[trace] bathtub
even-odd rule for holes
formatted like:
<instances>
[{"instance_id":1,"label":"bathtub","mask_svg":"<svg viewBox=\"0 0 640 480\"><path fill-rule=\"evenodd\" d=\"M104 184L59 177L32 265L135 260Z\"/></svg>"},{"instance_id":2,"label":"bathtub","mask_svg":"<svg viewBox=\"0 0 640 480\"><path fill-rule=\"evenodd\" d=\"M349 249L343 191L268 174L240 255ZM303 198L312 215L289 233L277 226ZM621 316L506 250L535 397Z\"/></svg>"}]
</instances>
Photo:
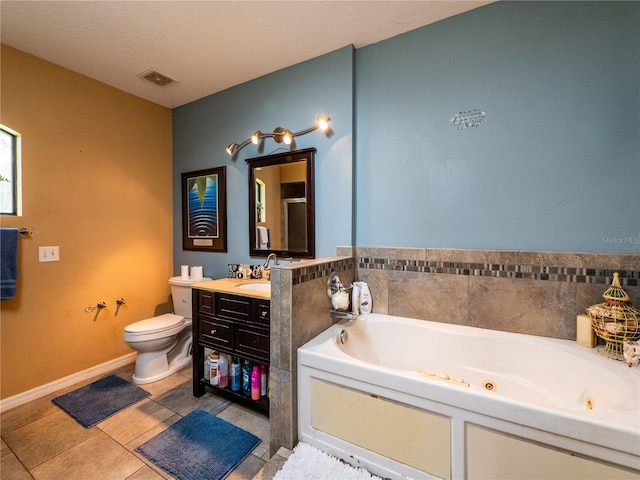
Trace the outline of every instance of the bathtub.
<instances>
[{"instance_id":1,"label":"bathtub","mask_svg":"<svg viewBox=\"0 0 640 480\"><path fill-rule=\"evenodd\" d=\"M596 350L578 346L575 342L376 314L337 323L298 349L298 439L386 478L581 478L640 478L640 369L598 355Z\"/></svg>"}]
</instances>

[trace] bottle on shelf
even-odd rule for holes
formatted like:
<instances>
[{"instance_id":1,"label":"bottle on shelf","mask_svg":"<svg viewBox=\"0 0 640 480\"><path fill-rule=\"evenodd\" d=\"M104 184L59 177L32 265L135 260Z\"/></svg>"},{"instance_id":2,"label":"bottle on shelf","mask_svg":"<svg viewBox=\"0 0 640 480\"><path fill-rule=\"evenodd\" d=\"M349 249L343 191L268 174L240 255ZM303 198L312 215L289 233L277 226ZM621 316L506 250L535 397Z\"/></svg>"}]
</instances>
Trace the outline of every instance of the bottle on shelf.
<instances>
[{"instance_id":1,"label":"bottle on shelf","mask_svg":"<svg viewBox=\"0 0 640 480\"><path fill-rule=\"evenodd\" d=\"M251 383L252 365L250 361L245 359L243 362L242 371L242 391L245 396L250 397L251 395Z\"/></svg>"},{"instance_id":2,"label":"bottle on shelf","mask_svg":"<svg viewBox=\"0 0 640 480\"><path fill-rule=\"evenodd\" d=\"M217 366L218 382L218 386L221 388L226 388L228 384L228 361L224 355L220 355Z\"/></svg>"},{"instance_id":3,"label":"bottle on shelf","mask_svg":"<svg viewBox=\"0 0 640 480\"><path fill-rule=\"evenodd\" d=\"M239 391L241 388L242 378L240 361L237 357L233 357L230 369L231 383L231 391Z\"/></svg>"},{"instance_id":4,"label":"bottle on shelf","mask_svg":"<svg viewBox=\"0 0 640 480\"><path fill-rule=\"evenodd\" d=\"M210 381L210 355L205 355L204 366L204 378L207 383L211 382Z\"/></svg>"},{"instance_id":5,"label":"bottle on shelf","mask_svg":"<svg viewBox=\"0 0 640 480\"><path fill-rule=\"evenodd\" d=\"M251 396L252 400L260 400L260 369L258 365L253 365L251 377Z\"/></svg>"},{"instance_id":6,"label":"bottle on shelf","mask_svg":"<svg viewBox=\"0 0 640 480\"><path fill-rule=\"evenodd\" d=\"M266 396L267 394L267 370L266 365L262 364L261 366L260 364L260 395L262 396Z\"/></svg>"},{"instance_id":7,"label":"bottle on shelf","mask_svg":"<svg viewBox=\"0 0 640 480\"><path fill-rule=\"evenodd\" d=\"M219 354L216 352L212 352L210 358L210 383L213 387L218 385L218 373L217 371L219 358Z\"/></svg>"}]
</instances>

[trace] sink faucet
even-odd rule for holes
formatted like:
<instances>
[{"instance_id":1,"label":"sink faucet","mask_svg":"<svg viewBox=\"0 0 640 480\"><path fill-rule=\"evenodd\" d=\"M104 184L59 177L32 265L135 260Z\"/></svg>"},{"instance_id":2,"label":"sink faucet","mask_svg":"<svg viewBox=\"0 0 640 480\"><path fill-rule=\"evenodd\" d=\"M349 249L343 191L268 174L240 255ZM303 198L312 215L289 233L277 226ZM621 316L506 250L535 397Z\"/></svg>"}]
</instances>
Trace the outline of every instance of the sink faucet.
<instances>
[{"instance_id":1,"label":"sink faucet","mask_svg":"<svg viewBox=\"0 0 640 480\"><path fill-rule=\"evenodd\" d=\"M273 264L274 266L278 265L278 262L277 257L275 253L270 253L267 257L265 262L263 266L265 267L263 268L269 268L269 262L272 258L274 262Z\"/></svg>"},{"instance_id":2,"label":"sink faucet","mask_svg":"<svg viewBox=\"0 0 640 480\"><path fill-rule=\"evenodd\" d=\"M266 279L270 280L270 270L269 263L272 258L273 260L273 266L278 265L278 262L277 257L275 253L270 253L267 257L265 262L261 268L262 272L262 277Z\"/></svg>"}]
</instances>

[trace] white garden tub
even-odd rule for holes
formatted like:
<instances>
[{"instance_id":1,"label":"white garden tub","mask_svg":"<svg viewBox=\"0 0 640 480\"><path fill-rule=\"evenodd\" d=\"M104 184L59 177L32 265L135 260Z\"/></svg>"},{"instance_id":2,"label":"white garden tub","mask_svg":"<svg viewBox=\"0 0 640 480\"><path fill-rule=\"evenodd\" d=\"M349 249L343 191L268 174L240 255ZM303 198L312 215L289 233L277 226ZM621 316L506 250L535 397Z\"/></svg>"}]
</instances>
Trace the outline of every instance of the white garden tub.
<instances>
[{"instance_id":1,"label":"white garden tub","mask_svg":"<svg viewBox=\"0 0 640 480\"><path fill-rule=\"evenodd\" d=\"M298 438L382 476L398 478L637 478L640 473L640 370L598 355L596 350L578 346L575 342L376 314L337 323L298 350Z\"/></svg>"}]
</instances>

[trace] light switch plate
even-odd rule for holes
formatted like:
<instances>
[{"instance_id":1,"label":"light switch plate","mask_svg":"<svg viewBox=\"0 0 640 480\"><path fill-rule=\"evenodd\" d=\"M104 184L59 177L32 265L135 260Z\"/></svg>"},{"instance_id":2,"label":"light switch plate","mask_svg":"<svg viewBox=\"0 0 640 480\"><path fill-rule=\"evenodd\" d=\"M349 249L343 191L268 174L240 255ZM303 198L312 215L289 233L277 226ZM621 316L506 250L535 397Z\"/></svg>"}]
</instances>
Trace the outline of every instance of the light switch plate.
<instances>
[{"instance_id":1,"label":"light switch plate","mask_svg":"<svg viewBox=\"0 0 640 480\"><path fill-rule=\"evenodd\" d=\"M60 260L59 250L59 246L39 246L39 262L56 262Z\"/></svg>"}]
</instances>

